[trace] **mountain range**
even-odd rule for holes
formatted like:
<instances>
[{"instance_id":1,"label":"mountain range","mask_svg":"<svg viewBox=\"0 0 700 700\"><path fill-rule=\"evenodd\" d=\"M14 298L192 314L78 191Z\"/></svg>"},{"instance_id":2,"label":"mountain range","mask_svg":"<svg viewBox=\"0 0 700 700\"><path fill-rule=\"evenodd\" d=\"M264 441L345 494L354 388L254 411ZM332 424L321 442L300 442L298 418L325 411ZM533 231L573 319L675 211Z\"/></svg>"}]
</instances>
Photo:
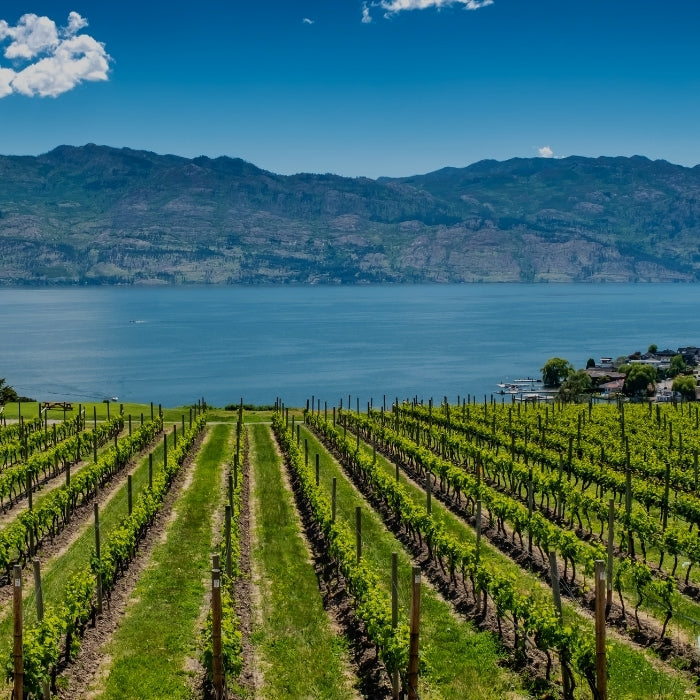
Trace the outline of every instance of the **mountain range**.
<instances>
[{"instance_id":1,"label":"mountain range","mask_svg":"<svg viewBox=\"0 0 700 700\"><path fill-rule=\"evenodd\" d=\"M61 146L41 156L0 156L0 285L151 284L345 284L459 282L639 282L700 281L700 166L689 168L643 157L517 158L502 162L487 160L462 168L446 168L427 174L401 178L350 178L329 174L278 175L236 158L183 157L90 144L81 147Z\"/></svg>"}]
</instances>

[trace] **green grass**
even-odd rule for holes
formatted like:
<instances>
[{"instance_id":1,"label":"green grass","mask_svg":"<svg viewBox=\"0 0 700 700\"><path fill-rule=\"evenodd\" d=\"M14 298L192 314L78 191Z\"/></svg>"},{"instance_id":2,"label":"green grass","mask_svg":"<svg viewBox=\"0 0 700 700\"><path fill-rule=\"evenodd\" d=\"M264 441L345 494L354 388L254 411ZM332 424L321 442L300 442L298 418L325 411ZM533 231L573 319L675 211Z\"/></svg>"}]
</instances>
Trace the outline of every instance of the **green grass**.
<instances>
[{"instance_id":1,"label":"green grass","mask_svg":"<svg viewBox=\"0 0 700 700\"><path fill-rule=\"evenodd\" d=\"M659 663L644 651L608 637L608 644L610 651L608 689L610 698L651 698L678 699L686 697L692 686L690 682L677 675L671 670L665 672ZM488 561L502 572L515 575L520 588L545 596L549 595L538 578L518 566L492 547L482 538L482 560ZM449 511L433 496L432 501L432 515L442 523L446 530L461 539L475 542L475 532L460 519ZM425 490L410 483L401 472L399 480L415 502L425 506L426 500ZM581 624L593 634L592 625L582 619L574 606L564 604L564 613L566 622ZM395 475L395 466L377 454L377 464L391 475ZM579 678L576 697L589 698L590 692L584 680ZM362 449L368 454L372 453L371 448L361 442Z\"/></svg>"},{"instance_id":2,"label":"green grass","mask_svg":"<svg viewBox=\"0 0 700 700\"><path fill-rule=\"evenodd\" d=\"M494 636L489 633L480 632L469 622L455 614L450 606L428 585L423 585L421 597L421 658L425 666L420 678L419 692L422 698L467 698L484 699L526 696L519 678L500 667L502 653ZM399 562L399 600L405 619L410 605L411 571L412 564L409 556L391 533L387 531L380 518L350 483L342 470L311 433L302 427L301 446L308 439L310 464L315 464L315 454L318 453L321 475L320 484L330 495L333 476L337 478L337 519L346 521L354 531L356 506L362 507L362 556L380 576L388 593L390 589L391 553L397 551Z\"/></svg>"},{"instance_id":3,"label":"green grass","mask_svg":"<svg viewBox=\"0 0 700 700\"><path fill-rule=\"evenodd\" d=\"M168 529L165 541L154 549L150 565L141 577L131 597L132 602L113 637L106 652L111 659L109 674L99 698L111 699L138 698L144 700L159 698L184 699L192 697L190 672L185 667L187 657L196 657L197 626L209 571L212 546L212 519L216 510L223 503L220 474L230 452L229 442L231 427L220 424L210 429L209 437L197 458L191 483L175 504L176 517Z\"/></svg>"},{"instance_id":4,"label":"green grass","mask_svg":"<svg viewBox=\"0 0 700 700\"><path fill-rule=\"evenodd\" d=\"M107 402L87 402L69 401L72 406L71 410L65 412L66 420L76 416L80 406L85 411L86 423L89 426L96 412L97 420L102 421L107 419L108 414L113 417L123 408L125 418L130 414L135 426L140 420L140 414L144 415L144 421L150 419L151 411L150 403L143 404L135 403L110 402L108 406ZM29 420L37 417L39 412L38 402L22 402L21 404L9 403L5 405L3 416L9 421L17 420L20 414L24 419ZM161 407L166 425L175 422L180 423L182 414L188 422L190 405L169 408ZM49 421L63 420L65 411L59 409L52 409L48 411ZM158 403L154 403L153 408L154 416L158 415Z\"/></svg>"},{"instance_id":5,"label":"green grass","mask_svg":"<svg viewBox=\"0 0 700 700\"><path fill-rule=\"evenodd\" d=\"M334 633L323 607L315 574L299 531L299 525L292 499L282 480L280 462L268 425L254 424L249 427L251 439L251 461L255 485L251 506L254 511L255 530L253 556L259 572L260 620L255 626L251 639L262 662L263 683L257 698L319 698L325 700L359 697L348 684L347 646L344 638Z\"/></svg>"}]
</instances>

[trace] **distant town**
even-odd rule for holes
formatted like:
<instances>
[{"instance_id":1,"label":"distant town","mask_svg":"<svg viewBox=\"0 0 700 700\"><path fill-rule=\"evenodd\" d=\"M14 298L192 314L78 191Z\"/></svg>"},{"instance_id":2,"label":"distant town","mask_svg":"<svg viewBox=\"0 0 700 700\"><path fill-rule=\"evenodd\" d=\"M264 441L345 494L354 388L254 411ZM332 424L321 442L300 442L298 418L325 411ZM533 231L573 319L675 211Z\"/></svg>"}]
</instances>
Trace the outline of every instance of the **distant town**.
<instances>
[{"instance_id":1,"label":"distant town","mask_svg":"<svg viewBox=\"0 0 700 700\"><path fill-rule=\"evenodd\" d=\"M589 358L585 368L577 369L565 358L553 357L547 360L541 370L541 378L528 378L499 383L499 394L512 395L513 400L534 402L560 400L570 402L594 400L622 400L665 402L684 401L695 401L700 399L698 380L700 376L700 348L693 346L659 350L653 343L644 354L640 351L617 357Z\"/></svg>"}]
</instances>

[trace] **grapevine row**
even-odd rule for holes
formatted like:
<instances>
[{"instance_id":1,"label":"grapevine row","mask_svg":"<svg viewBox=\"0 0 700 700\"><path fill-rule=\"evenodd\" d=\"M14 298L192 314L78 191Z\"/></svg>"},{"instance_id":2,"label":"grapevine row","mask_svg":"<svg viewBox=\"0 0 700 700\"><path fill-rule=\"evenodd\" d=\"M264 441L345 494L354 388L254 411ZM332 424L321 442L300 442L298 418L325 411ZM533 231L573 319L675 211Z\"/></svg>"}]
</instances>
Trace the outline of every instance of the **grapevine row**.
<instances>
[{"instance_id":1,"label":"grapevine row","mask_svg":"<svg viewBox=\"0 0 700 700\"><path fill-rule=\"evenodd\" d=\"M33 554L32 546L36 547L47 536L54 538L68 521L72 513L79 505L92 499L99 488L127 465L133 454L148 445L163 428L162 417L157 417L152 421L148 422L139 427L132 435L119 439L116 446L110 447L93 463L86 466L70 479L70 483L54 489L44 497L36 508L24 511L10 524L0 531L0 568L5 569L9 581L12 565L18 563L23 566Z\"/></svg>"},{"instance_id":2,"label":"grapevine row","mask_svg":"<svg viewBox=\"0 0 700 700\"><path fill-rule=\"evenodd\" d=\"M442 525L423 509L416 506L401 485L377 467L375 461L365 455L333 425L319 416L307 413L305 418L310 426L342 456L352 472L359 475L381 503L390 510L395 521L401 524L410 536L426 542L430 555L449 576L452 583L457 584L456 572L460 572L465 590L467 579L471 582L474 600L482 598L485 611L489 597L494 601L498 620L507 615L512 616L516 628L521 628L535 646L547 654L554 649L559 655L563 672L570 674L568 663L572 661L591 687L595 689L595 665L593 640L577 629L563 626L552 604L520 592L511 578L500 573L491 565L481 561L474 546L469 543L460 541L445 531Z\"/></svg>"},{"instance_id":3,"label":"grapevine row","mask_svg":"<svg viewBox=\"0 0 700 700\"><path fill-rule=\"evenodd\" d=\"M54 686L57 667L62 656L67 660L74 657L79 649L81 636L90 618L95 619L97 611L95 594L98 578L104 593L109 596L119 575L126 570L138 546L162 506L164 497L198 436L206 424L206 414L201 414L177 441L161 471L154 475L152 488L147 487L129 515L102 540L99 560L93 550L90 563L71 577L68 583L61 604L45 606L43 619L25 631L23 641L24 663L24 688L28 694L41 698L42 686L49 681ZM6 667L12 668L11 658Z\"/></svg>"},{"instance_id":4,"label":"grapevine row","mask_svg":"<svg viewBox=\"0 0 700 700\"><path fill-rule=\"evenodd\" d=\"M368 636L375 645L388 671L406 668L408 657L409 630L405 623L399 623L395 628L392 624L391 602L380 585L377 577L363 560L357 561L353 535L345 523L333 520L331 506L325 492L316 485L314 476L280 413L273 414L273 428L290 468L298 479L301 495L328 544L328 553L345 579L348 590L353 597L357 616L364 622Z\"/></svg>"},{"instance_id":5,"label":"grapevine row","mask_svg":"<svg viewBox=\"0 0 700 700\"><path fill-rule=\"evenodd\" d=\"M692 565L700 561L700 542L698 534L678 526L664 526L648 512L652 503L682 517L691 514L694 509L700 518L700 501L694 497L681 495L672 504L664 493L639 480L633 480L630 476L616 478L609 471L591 464L587 465L581 488L577 490L578 477L584 476L579 460L573 460L571 468L567 468L568 463L559 455L556 466L525 445L522 450L526 455L526 463L516 460L513 450L499 454L499 446L494 449L455 435L435 432L434 428L422 429L423 434L432 435L431 444L441 446L441 453L448 454L453 461L471 460L482 467L486 475L500 486L502 480L512 493L519 493L529 485L540 498L540 507L549 509L550 496L554 499L554 512L563 518L568 510L571 526L576 518L580 527L584 527L581 516L586 517L589 533L593 533L592 516L599 520L601 534L608 517L608 507L603 498L604 488L612 486L613 497L618 501L614 518L623 525L623 541L619 545L633 552L633 537L637 535L645 561L647 542L656 545L662 552L668 552L674 556L672 575L675 575L679 555L684 555L691 562L685 574L687 583ZM629 483L631 496L642 496L643 509L622 504ZM596 496L585 493L585 489L593 483L598 485ZM687 518L692 523L698 523L697 518ZM542 463L548 471L537 468ZM575 479L574 485L569 480L572 475ZM404 429L413 432L408 424ZM535 457L531 463L527 455ZM663 553L658 567L663 564ZM562 478L565 472L569 479ZM651 495L655 496L650 504Z\"/></svg>"},{"instance_id":6,"label":"grapevine row","mask_svg":"<svg viewBox=\"0 0 700 700\"><path fill-rule=\"evenodd\" d=\"M27 495L28 490L37 488L41 478L47 480L58 475L69 465L79 462L83 456L88 455L96 446L101 446L120 433L124 426L124 416L120 414L110 420L95 427L93 431L86 433L79 432L57 444L52 448L32 456L25 462L18 463L0 472L0 507L4 511L16 500Z\"/></svg>"},{"instance_id":7,"label":"grapevine row","mask_svg":"<svg viewBox=\"0 0 700 700\"><path fill-rule=\"evenodd\" d=\"M578 539L574 533L559 527L536 512L531 513L510 496L505 496L490 488L464 469L444 460L390 429L372 422L370 417L349 413L342 413L342 422L364 436L374 438L391 453L426 476L432 474L439 478L439 489L449 498L451 489L458 504L464 493L473 513L477 499L481 499L488 511L491 526L495 515L497 531L506 534L503 524L507 520L522 542L522 532L528 532L545 562L550 549L557 549L564 560L564 577L569 561L572 566L572 583L576 576L575 563L581 563L587 573L592 573L595 560L605 558L605 550L601 544L590 545ZM654 579L652 570L646 562L634 561L623 558L616 571L614 580L623 613L625 609L622 590L627 581L631 581L638 596L638 601L635 607L635 618L639 627L638 609L642 602L652 597L661 603L666 616L661 633L663 637L678 597L675 593L676 583L673 578ZM698 537L676 528L668 528L660 544L676 541L676 548L672 550L677 556L681 541L694 542L698 548ZM530 472L530 488L533 493L538 482ZM487 464L488 460L481 455L479 464ZM647 517L645 513L634 511L640 518ZM618 517L625 521L624 514L618 513Z\"/></svg>"}]
</instances>

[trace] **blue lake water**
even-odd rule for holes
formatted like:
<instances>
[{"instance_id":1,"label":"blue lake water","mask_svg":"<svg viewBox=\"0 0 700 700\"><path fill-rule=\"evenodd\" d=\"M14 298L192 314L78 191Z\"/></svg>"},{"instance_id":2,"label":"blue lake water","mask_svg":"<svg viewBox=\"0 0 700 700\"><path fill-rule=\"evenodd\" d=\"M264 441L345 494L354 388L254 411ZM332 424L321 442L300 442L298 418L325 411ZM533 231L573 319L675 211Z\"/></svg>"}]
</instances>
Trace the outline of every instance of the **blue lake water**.
<instances>
[{"instance_id":1,"label":"blue lake water","mask_svg":"<svg viewBox=\"0 0 700 700\"><path fill-rule=\"evenodd\" d=\"M243 398L246 403L272 403L278 395L288 405L300 405L313 395L330 403L350 394L365 403L417 396L424 399L496 393L498 381L536 375L548 357L561 356L581 368L589 357L618 356L656 344L661 348L700 344L696 315L700 309L700 285L475 285L438 286L157 288L0 289L0 375L20 393L38 399L98 400L117 395L120 400L178 405L202 398L219 407Z\"/></svg>"}]
</instances>

